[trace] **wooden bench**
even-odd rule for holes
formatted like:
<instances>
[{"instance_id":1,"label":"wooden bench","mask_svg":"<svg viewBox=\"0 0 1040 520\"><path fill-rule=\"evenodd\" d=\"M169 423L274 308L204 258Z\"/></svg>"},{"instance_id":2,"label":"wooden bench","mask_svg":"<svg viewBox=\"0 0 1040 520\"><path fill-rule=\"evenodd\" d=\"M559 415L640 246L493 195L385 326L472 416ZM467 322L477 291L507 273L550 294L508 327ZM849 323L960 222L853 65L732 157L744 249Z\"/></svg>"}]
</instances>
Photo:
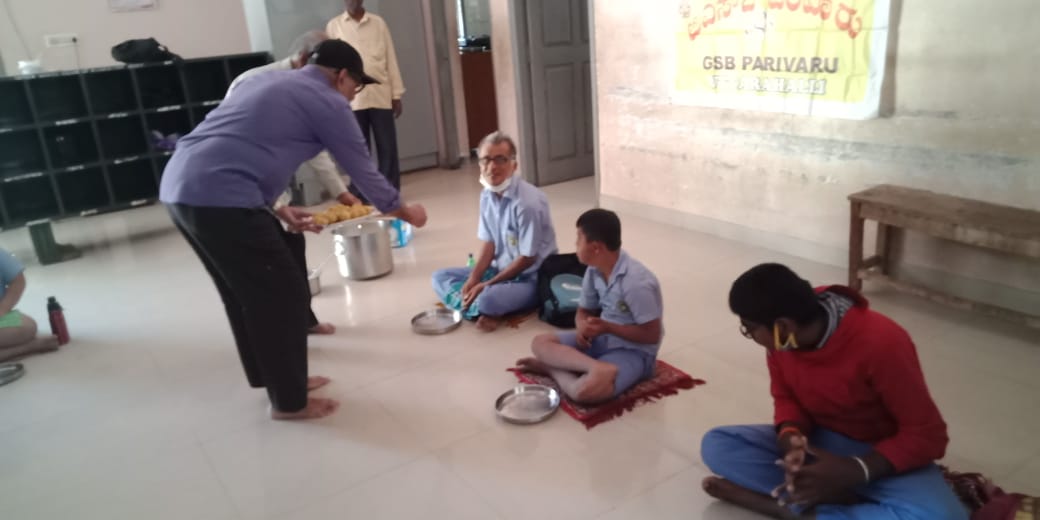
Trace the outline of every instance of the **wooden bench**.
<instances>
[{"instance_id":1,"label":"wooden bench","mask_svg":"<svg viewBox=\"0 0 1040 520\"><path fill-rule=\"evenodd\" d=\"M899 290L915 294L940 303L1005 319L1031 327L1040 328L1040 317L1009 309L961 298L921 286L894 279L890 274L891 268L890 246L894 233L900 229L917 231L931 236L1020 256L1040 261L1040 212L890 185L880 185L869 189L850 195L851 211L849 254L849 286L859 290L864 279L881 281ZM876 254L868 258L863 255L864 224L867 219L878 222Z\"/></svg>"}]
</instances>

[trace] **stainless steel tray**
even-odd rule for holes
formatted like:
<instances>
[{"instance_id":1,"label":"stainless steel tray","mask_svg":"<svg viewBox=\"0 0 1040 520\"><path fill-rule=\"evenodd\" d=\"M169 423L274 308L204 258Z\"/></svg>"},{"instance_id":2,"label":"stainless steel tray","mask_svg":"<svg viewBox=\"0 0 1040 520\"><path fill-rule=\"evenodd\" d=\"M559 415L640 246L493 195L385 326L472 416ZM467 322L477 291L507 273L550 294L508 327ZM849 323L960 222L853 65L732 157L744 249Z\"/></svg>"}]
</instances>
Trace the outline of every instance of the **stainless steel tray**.
<instances>
[{"instance_id":1,"label":"stainless steel tray","mask_svg":"<svg viewBox=\"0 0 1040 520\"><path fill-rule=\"evenodd\" d=\"M411 323L413 331L419 334L430 335L444 334L456 329L461 325L462 319L461 312L443 308L434 308L418 314L412 318Z\"/></svg>"},{"instance_id":2,"label":"stainless steel tray","mask_svg":"<svg viewBox=\"0 0 1040 520\"><path fill-rule=\"evenodd\" d=\"M24 375L24 368L22 364L18 363L6 364L0 365L0 386L10 383L18 379Z\"/></svg>"},{"instance_id":3,"label":"stainless steel tray","mask_svg":"<svg viewBox=\"0 0 1040 520\"><path fill-rule=\"evenodd\" d=\"M544 385L526 384L519 384L512 389L499 396L495 403L497 415L505 421L516 424L533 424L543 422L552 416L560 406L560 394L553 388Z\"/></svg>"}]
</instances>

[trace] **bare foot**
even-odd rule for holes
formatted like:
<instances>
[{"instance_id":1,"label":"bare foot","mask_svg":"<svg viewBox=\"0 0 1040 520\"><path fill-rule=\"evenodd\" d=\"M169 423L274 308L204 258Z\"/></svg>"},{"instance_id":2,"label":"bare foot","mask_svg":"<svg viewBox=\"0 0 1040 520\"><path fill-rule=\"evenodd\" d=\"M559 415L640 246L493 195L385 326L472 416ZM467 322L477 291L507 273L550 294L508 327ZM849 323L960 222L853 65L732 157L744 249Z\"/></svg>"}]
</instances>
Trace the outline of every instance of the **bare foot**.
<instances>
[{"instance_id":1,"label":"bare foot","mask_svg":"<svg viewBox=\"0 0 1040 520\"><path fill-rule=\"evenodd\" d=\"M752 511L782 520L794 520L800 518L798 515L782 507L772 498L766 495L760 494L745 488L719 477L712 476L705 478L702 482L702 487L706 493L713 497L733 504Z\"/></svg>"},{"instance_id":2,"label":"bare foot","mask_svg":"<svg viewBox=\"0 0 1040 520\"><path fill-rule=\"evenodd\" d=\"M307 390L312 391L322 387L326 385L332 381L328 377L320 376L310 376L307 381Z\"/></svg>"},{"instance_id":3,"label":"bare foot","mask_svg":"<svg viewBox=\"0 0 1040 520\"><path fill-rule=\"evenodd\" d=\"M535 373L545 375L550 375L549 367L541 361L533 357L527 357L516 360L516 368L520 369L523 372Z\"/></svg>"},{"instance_id":4,"label":"bare foot","mask_svg":"<svg viewBox=\"0 0 1040 520\"><path fill-rule=\"evenodd\" d=\"M334 334L336 330L335 326L329 323L319 323L308 330L308 334L325 335L329 335Z\"/></svg>"},{"instance_id":5,"label":"bare foot","mask_svg":"<svg viewBox=\"0 0 1040 520\"><path fill-rule=\"evenodd\" d=\"M520 324L537 315L538 314L534 311L524 313L514 314L504 318L503 320L506 326L516 329L519 328Z\"/></svg>"},{"instance_id":6,"label":"bare foot","mask_svg":"<svg viewBox=\"0 0 1040 520\"><path fill-rule=\"evenodd\" d=\"M60 346L59 338L55 335L47 335L42 337L38 337L36 340L40 348L40 351L44 352L57 350Z\"/></svg>"},{"instance_id":7,"label":"bare foot","mask_svg":"<svg viewBox=\"0 0 1040 520\"><path fill-rule=\"evenodd\" d=\"M727 486L735 486L721 477L711 476L702 479L702 488L708 495L720 500L727 500L728 497L727 492L731 489Z\"/></svg>"},{"instance_id":8,"label":"bare foot","mask_svg":"<svg viewBox=\"0 0 1040 520\"><path fill-rule=\"evenodd\" d=\"M494 332L498 328L501 323L501 319L487 316L480 316L478 319L476 324L479 329L485 332Z\"/></svg>"},{"instance_id":9,"label":"bare foot","mask_svg":"<svg viewBox=\"0 0 1040 520\"><path fill-rule=\"evenodd\" d=\"M275 420L298 420L319 419L331 415L339 406L338 401L332 399L322 398L309 398L305 408L296 412L285 412L277 411L272 408L270 411L271 418Z\"/></svg>"}]
</instances>

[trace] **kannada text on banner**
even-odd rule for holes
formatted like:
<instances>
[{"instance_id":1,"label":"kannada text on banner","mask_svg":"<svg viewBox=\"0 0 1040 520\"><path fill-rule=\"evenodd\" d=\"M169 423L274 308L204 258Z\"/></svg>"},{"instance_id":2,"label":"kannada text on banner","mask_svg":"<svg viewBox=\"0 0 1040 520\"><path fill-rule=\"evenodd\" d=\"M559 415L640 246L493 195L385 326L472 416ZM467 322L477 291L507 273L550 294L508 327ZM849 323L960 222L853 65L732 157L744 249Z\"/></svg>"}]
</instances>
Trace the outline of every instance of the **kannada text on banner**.
<instances>
[{"instance_id":1,"label":"kannada text on banner","mask_svg":"<svg viewBox=\"0 0 1040 520\"><path fill-rule=\"evenodd\" d=\"M889 0L685 0L680 2L677 41L676 99L691 104L726 108L773 111L807 115L859 119L877 117L886 53Z\"/></svg>"}]
</instances>

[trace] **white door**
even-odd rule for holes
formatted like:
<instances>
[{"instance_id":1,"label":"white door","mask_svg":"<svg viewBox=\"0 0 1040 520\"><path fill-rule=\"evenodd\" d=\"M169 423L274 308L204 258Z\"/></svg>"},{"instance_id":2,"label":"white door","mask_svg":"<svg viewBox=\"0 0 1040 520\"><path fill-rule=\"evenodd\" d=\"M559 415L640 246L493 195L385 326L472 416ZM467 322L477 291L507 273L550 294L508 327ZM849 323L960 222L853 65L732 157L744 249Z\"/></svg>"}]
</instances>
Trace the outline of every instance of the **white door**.
<instances>
[{"instance_id":1,"label":"white door","mask_svg":"<svg viewBox=\"0 0 1040 520\"><path fill-rule=\"evenodd\" d=\"M526 10L528 53L530 68L530 96L531 118L529 122L535 148L534 155L536 169L534 180L539 186L594 175L589 28L586 0L526 0Z\"/></svg>"}]
</instances>

